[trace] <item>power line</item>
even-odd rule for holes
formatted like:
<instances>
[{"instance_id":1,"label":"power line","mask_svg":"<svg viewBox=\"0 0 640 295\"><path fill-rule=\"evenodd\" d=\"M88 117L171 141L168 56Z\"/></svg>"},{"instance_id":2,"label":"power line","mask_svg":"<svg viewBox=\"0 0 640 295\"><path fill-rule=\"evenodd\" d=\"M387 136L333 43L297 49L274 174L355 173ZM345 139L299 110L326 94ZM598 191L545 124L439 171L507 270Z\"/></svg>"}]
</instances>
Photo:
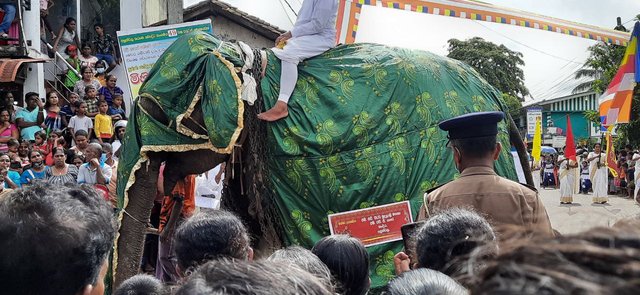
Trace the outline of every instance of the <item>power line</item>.
<instances>
[{"instance_id":1,"label":"power line","mask_svg":"<svg viewBox=\"0 0 640 295\"><path fill-rule=\"evenodd\" d=\"M475 20L471 20L474 22L488 30L489 30L503 37L516 43L526 47L537 52L544 54L548 56L568 62L569 62L582 65L583 64L558 56L554 55L538 49L532 47L526 44L521 42L501 33L486 26L480 22Z\"/></svg>"},{"instance_id":2,"label":"power line","mask_svg":"<svg viewBox=\"0 0 640 295\"><path fill-rule=\"evenodd\" d=\"M297 14L297 11L294 10L288 0L284 0L285 4L286 3L289 8L297 18L298 15Z\"/></svg>"},{"instance_id":3,"label":"power line","mask_svg":"<svg viewBox=\"0 0 640 295\"><path fill-rule=\"evenodd\" d=\"M292 25L296 23L290 18L289 13L288 13L286 8L283 3L282 0L277 0L280 4L282 8L284 11L284 12L288 19L291 23ZM287 3L288 5L288 2Z\"/></svg>"}]
</instances>

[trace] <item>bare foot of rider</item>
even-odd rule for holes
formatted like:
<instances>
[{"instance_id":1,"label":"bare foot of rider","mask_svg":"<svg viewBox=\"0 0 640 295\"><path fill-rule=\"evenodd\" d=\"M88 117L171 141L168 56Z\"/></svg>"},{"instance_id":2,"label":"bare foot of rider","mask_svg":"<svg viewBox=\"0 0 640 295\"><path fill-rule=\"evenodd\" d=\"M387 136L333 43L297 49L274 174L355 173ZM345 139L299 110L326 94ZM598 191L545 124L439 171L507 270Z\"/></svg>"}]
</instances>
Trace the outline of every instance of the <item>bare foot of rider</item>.
<instances>
[{"instance_id":1,"label":"bare foot of rider","mask_svg":"<svg viewBox=\"0 0 640 295\"><path fill-rule=\"evenodd\" d=\"M279 120L288 116L288 105L282 101L278 100L274 106L272 108L265 112L258 114L258 119L271 122Z\"/></svg>"}]
</instances>

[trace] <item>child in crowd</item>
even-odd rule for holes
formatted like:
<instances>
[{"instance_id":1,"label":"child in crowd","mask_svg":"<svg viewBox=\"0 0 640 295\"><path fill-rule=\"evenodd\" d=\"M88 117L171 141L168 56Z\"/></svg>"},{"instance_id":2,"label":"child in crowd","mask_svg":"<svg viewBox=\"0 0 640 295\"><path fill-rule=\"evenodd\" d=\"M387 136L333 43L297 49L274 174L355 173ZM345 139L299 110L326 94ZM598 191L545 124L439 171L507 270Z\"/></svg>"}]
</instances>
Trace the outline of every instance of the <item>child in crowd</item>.
<instances>
[{"instance_id":1,"label":"child in crowd","mask_svg":"<svg viewBox=\"0 0 640 295\"><path fill-rule=\"evenodd\" d=\"M86 111L85 115L91 118L94 118L98 113L99 112L98 107L98 102L97 89L92 85L86 85L85 90L86 96L84 97L84 101L86 104Z\"/></svg>"},{"instance_id":2,"label":"child in crowd","mask_svg":"<svg viewBox=\"0 0 640 295\"><path fill-rule=\"evenodd\" d=\"M79 130L74 133L75 146L70 149L72 151L77 155L79 155L84 156L86 148L88 147L89 143L89 133L84 130Z\"/></svg>"},{"instance_id":3,"label":"child in crowd","mask_svg":"<svg viewBox=\"0 0 640 295\"><path fill-rule=\"evenodd\" d=\"M46 133L42 131L39 131L35 133L35 142L33 145L33 149L36 150L40 150L45 157L50 153L51 149L51 147L48 142L47 139Z\"/></svg>"},{"instance_id":4,"label":"child in crowd","mask_svg":"<svg viewBox=\"0 0 640 295\"><path fill-rule=\"evenodd\" d=\"M18 140L14 138L11 138L7 143L8 151L7 153L11 159L12 158L15 156L17 156L18 152L19 145L20 145Z\"/></svg>"},{"instance_id":5,"label":"child in crowd","mask_svg":"<svg viewBox=\"0 0 640 295\"><path fill-rule=\"evenodd\" d=\"M119 120L127 120L125 111L122 106L123 106L123 98L122 94L116 93L113 97L113 105L109 108L109 112L107 113L112 116L110 117L114 120L112 121L115 122Z\"/></svg>"},{"instance_id":6,"label":"child in crowd","mask_svg":"<svg viewBox=\"0 0 640 295\"><path fill-rule=\"evenodd\" d=\"M75 107L76 102L80 100L80 98L78 94L74 92L71 92L68 97L69 99L69 104L64 106L60 109L60 115L64 116L67 122L69 122L72 116L76 115L76 105Z\"/></svg>"},{"instance_id":7,"label":"child in crowd","mask_svg":"<svg viewBox=\"0 0 640 295\"><path fill-rule=\"evenodd\" d=\"M101 100L98 104L99 108L99 114L95 118L95 134L97 138L100 143L107 142L110 140L113 135L112 120L111 116L107 114L109 107L105 100Z\"/></svg>"},{"instance_id":8,"label":"child in crowd","mask_svg":"<svg viewBox=\"0 0 640 295\"><path fill-rule=\"evenodd\" d=\"M77 131L83 131L90 135L93 130L93 121L87 115L86 117L87 106L86 102L82 101L76 101L77 114L72 117L69 123L68 127L69 131L73 136L73 140L77 145L78 140L76 137ZM86 139L88 140L88 135Z\"/></svg>"},{"instance_id":9,"label":"child in crowd","mask_svg":"<svg viewBox=\"0 0 640 295\"><path fill-rule=\"evenodd\" d=\"M31 149L31 145L29 141L27 140L22 140L18 148L18 152L17 154L23 167L31 164L29 157L29 152Z\"/></svg>"},{"instance_id":10,"label":"child in crowd","mask_svg":"<svg viewBox=\"0 0 640 295\"><path fill-rule=\"evenodd\" d=\"M73 165L75 165L79 170L80 166L84 163L84 156L76 153L76 154L73 155L72 160Z\"/></svg>"},{"instance_id":11,"label":"child in crowd","mask_svg":"<svg viewBox=\"0 0 640 295\"><path fill-rule=\"evenodd\" d=\"M102 86L106 86L106 67L107 69L106 63L104 60L100 60L96 63L95 67L96 75L95 73L95 78L99 81Z\"/></svg>"},{"instance_id":12,"label":"child in crowd","mask_svg":"<svg viewBox=\"0 0 640 295\"><path fill-rule=\"evenodd\" d=\"M64 148L64 144L65 140L62 136L62 132L60 131L55 131L51 133L47 142L47 147L49 152L46 154L45 158L45 162L47 166L51 166L54 165L53 152L52 152L54 147L59 147Z\"/></svg>"},{"instance_id":13,"label":"child in crowd","mask_svg":"<svg viewBox=\"0 0 640 295\"><path fill-rule=\"evenodd\" d=\"M584 194L588 194L591 189L591 185L592 186L589 174L589 167L587 162L583 160L582 164L581 173L581 178L580 193Z\"/></svg>"},{"instance_id":14,"label":"child in crowd","mask_svg":"<svg viewBox=\"0 0 640 295\"><path fill-rule=\"evenodd\" d=\"M75 73L72 69L68 69L64 81L64 85L69 89L73 89L75 83L82 78L78 75L80 72L80 66L81 62L77 54L77 46L72 44L68 45L65 51L68 57L66 60L69 65L75 70Z\"/></svg>"}]
</instances>

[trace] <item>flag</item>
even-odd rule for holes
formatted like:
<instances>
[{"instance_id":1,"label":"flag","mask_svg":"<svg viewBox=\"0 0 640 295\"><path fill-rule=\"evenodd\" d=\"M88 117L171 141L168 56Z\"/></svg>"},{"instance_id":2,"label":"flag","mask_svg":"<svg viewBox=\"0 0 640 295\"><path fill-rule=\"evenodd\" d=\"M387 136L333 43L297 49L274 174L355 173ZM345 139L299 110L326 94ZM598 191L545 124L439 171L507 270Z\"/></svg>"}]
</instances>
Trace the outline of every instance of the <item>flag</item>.
<instances>
[{"instance_id":1,"label":"flag","mask_svg":"<svg viewBox=\"0 0 640 295\"><path fill-rule=\"evenodd\" d=\"M618 71L605 92L599 99L599 112L604 126L610 126L619 123L628 123L630 119L633 94L636 83L640 83L640 73L638 65L640 65L639 47L640 31L640 22L636 22L624 56Z\"/></svg>"},{"instance_id":2,"label":"flag","mask_svg":"<svg viewBox=\"0 0 640 295\"><path fill-rule=\"evenodd\" d=\"M536 124L534 136L533 140L532 155L533 158L535 162L539 162L541 154L542 134L541 119L538 117L536 120Z\"/></svg>"},{"instance_id":3,"label":"flag","mask_svg":"<svg viewBox=\"0 0 640 295\"><path fill-rule=\"evenodd\" d=\"M568 114L567 116L567 125L565 147L564 154L565 158L570 159L577 162L576 156L576 152L574 138L572 131L572 128L570 118Z\"/></svg>"},{"instance_id":4,"label":"flag","mask_svg":"<svg viewBox=\"0 0 640 295\"><path fill-rule=\"evenodd\" d=\"M614 177L618 177L619 172L620 168L618 167L614 148L611 136L611 133L613 126L609 126L607 130L606 135L606 164L610 171L613 176Z\"/></svg>"}]
</instances>

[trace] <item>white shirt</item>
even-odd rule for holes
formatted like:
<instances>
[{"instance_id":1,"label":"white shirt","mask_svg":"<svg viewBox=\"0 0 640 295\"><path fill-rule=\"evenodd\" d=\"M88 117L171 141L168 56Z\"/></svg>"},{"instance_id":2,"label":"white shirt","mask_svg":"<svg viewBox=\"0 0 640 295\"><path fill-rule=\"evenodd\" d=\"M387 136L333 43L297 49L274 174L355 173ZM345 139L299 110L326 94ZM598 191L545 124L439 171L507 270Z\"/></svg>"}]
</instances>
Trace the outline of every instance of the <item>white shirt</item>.
<instances>
[{"instance_id":1,"label":"white shirt","mask_svg":"<svg viewBox=\"0 0 640 295\"><path fill-rule=\"evenodd\" d=\"M89 184L97 184L97 174L96 169L90 168L90 164L86 163L81 165L78 174L77 178L77 182L80 184L84 183ZM105 184L108 184L112 175L112 168L106 164L102 164L101 167L102 173L105 180Z\"/></svg>"},{"instance_id":2,"label":"white shirt","mask_svg":"<svg viewBox=\"0 0 640 295\"><path fill-rule=\"evenodd\" d=\"M293 38L299 37L313 35L332 40L335 40L336 36L336 30L335 23L337 16L338 4L338 0L304 0L296 22L291 32Z\"/></svg>"}]
</instances>

